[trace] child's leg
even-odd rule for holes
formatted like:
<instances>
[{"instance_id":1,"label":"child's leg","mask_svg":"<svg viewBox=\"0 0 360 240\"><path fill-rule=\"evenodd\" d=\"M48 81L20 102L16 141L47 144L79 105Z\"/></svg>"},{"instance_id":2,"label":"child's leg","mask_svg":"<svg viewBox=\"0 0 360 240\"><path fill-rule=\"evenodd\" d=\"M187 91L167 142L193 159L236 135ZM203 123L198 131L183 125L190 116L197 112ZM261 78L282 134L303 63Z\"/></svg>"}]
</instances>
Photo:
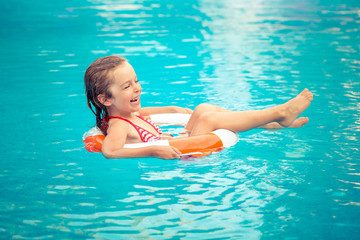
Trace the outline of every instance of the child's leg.
<instances>
[{"instance_id":1,"label":"child's leg","mask_svg":"<svg viewBox=\"0 0 360 240\"><path fill-rule=\"evenodd\" d=\"M299 128L303 126L309 122L309 119L306 117L299 117L289 126L286 128ZM276 122L272 122L267 124L266 124L259 127L257 128L265 129L270 131L274 131L285 128L278 123Z\"/></svg>"},{"instance_id":2,"label":"child's leg","mask_svg":"<svg viewBox=\"0 0 360 240\"><path fill-rule=\"evenodd\" d=\"M186 126L185 125L185 130L191 132L192 128L193 129L195 122L199 119L202 114L209 112L231 112L231 111L217 106L205 103L198 105L194 110Z\"/></svg>"},{"instance_id":3,"label":"child's leg","mask_svg":"<svg viewBox=\"0 0 360 240\"><path fill-rule=\"evenodd\" d=\"M215 130L221 128L230 130L236 132L243 132L273 122L277 122L282 126L289 127L300 113L304 111L310 104L313 98L312 94L306 88L296 97L284 104L263 110L245 111L238 111L234 112L214 106L210 105L215 111L204 112L198 111L194 111L193 115L190 120L188 125L186 127L187 130L191 132L191 135L197 135Z\"/></svg>"},{"instance_id":4,"label":"child's leg","mask_svg":"<svg viewBox=\"0 0 360 240\"><path fill-rule=\"evenodd\" d=\"M231 110L229 110L219 107L218 106L205 103L204 103L197 106L194 111L185 128L185 129L188 133L193 128L194 124L199 117L204 113L209 112L231 112ZM309 119L306 117L300 117L295 120L288 128L299 128L303 126L308 123ZM273 130L281 129L285 128L278 123L276 122L272 122L258 127L262 129Z\"/></svg>"}]
</instances>

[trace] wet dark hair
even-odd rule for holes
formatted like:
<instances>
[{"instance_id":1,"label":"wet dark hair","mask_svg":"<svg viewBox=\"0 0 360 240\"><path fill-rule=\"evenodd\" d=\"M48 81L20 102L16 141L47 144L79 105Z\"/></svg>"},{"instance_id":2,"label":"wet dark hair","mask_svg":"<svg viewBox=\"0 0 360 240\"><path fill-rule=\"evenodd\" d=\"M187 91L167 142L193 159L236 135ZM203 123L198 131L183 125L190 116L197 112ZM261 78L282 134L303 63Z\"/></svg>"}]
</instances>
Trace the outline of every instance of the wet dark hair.
<instances>
[{"instance_id":1,"label":"wet dark hair","mask_svg":"<svg viewBox=\"0 0 360 240\"><path fill-rule=\"evenodd\" d=\"M112 55L112 56L103 57L96 60L88 67L85 73L84 79L85 85L85 91L87 99L87 104L96 117L96 125L106 136L108 127L108 123L105 119L109 116L106 108L98 99L98 95L103 94L106 99L113 97L110 91L110 87L113 81L111 73L115 70L115 68L128 61L126 59L121 57Z\"/></svg>"}]
</instances>

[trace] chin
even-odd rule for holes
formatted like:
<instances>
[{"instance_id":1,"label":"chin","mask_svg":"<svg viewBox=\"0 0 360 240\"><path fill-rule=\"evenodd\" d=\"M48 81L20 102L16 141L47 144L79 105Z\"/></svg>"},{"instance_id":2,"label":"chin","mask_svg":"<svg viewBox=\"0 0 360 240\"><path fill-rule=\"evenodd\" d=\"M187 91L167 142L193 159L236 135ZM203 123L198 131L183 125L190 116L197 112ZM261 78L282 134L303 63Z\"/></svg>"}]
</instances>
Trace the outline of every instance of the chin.
<instances>
[{"instance_id":1,"label":"chin","mask_svg":"<svg viewBox=\"0 0 360 240\"><path fill-rule=\"evenodd\" d=\"M135 109L134 107L134 112L136 112L140 111L141 107L140 103Z\"/></svg>"}]
</instances>

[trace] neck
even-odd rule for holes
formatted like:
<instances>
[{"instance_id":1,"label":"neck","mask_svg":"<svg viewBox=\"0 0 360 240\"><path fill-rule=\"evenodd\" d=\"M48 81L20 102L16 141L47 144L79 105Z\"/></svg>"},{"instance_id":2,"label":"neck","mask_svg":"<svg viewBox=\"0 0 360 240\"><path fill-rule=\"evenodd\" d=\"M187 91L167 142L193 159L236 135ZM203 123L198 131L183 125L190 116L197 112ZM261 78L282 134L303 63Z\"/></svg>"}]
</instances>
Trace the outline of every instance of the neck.
<instances>
[{"instance_id":1,"label":"neck","mask_svg":"<svg viewBox=\"0 0 360 240\"><path fill-rule=\"evenodd\" d=\"M130 119L136 116L137 115L136 113L138 112L124 112L116 111L109 109L108 114L109 112L109 116L116 116L124 118Z\"/></svg>"}]
</instances>

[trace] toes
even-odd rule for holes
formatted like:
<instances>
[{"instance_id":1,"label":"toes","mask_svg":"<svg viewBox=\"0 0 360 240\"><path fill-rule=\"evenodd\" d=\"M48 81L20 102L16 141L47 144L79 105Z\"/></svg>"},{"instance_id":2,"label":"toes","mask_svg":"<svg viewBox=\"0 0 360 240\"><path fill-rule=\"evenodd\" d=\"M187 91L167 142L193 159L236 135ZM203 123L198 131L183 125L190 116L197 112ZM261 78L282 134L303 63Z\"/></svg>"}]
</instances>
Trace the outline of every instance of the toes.
<instances>
[{"instance_id":1,"label":"toes","mask_svg":"<svg viewBox=\"0 0 360 240\"><path fill-rule=\"evenodd\" d=\"M307 117L305 117L303 121L303 125L307 124L309 122L309 118Z\"/></svg>"}]
</instances>

